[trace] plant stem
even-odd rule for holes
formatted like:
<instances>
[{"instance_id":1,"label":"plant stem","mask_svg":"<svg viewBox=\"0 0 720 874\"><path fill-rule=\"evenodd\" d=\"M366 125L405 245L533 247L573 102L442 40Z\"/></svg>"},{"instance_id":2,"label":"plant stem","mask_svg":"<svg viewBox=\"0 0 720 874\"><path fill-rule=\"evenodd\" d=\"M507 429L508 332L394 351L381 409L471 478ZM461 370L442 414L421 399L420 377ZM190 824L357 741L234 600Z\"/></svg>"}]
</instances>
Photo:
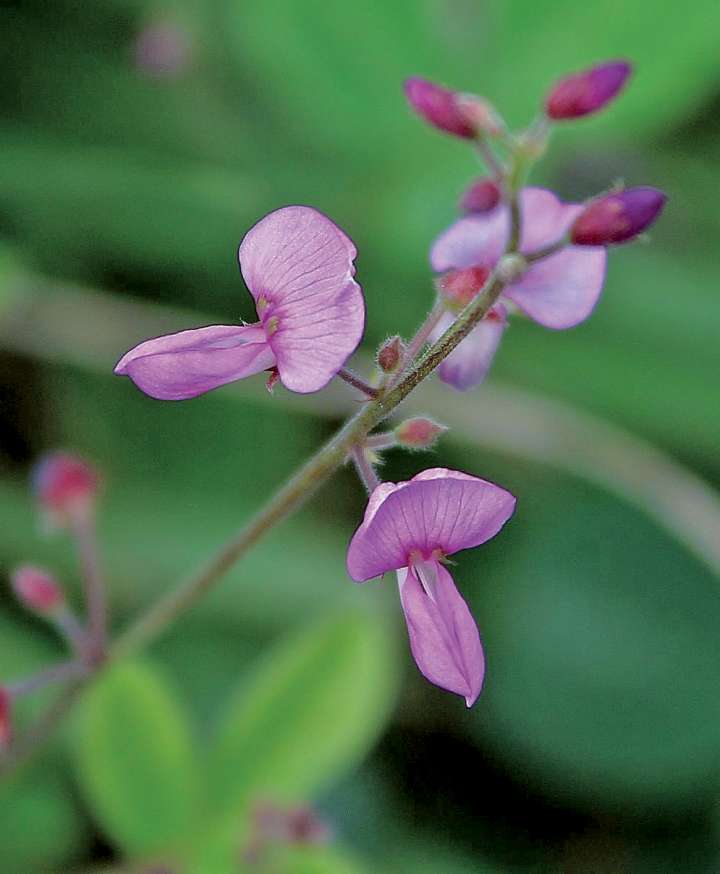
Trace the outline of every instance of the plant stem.
<instances>
[{"instance_id":1,"label":"plant stem","mask_svg":"<svg viewBox=\"0 0 720 874\"><path fill-rule=\"evenodd\" d=\"M47 686L77 677L86 672L85 666L78 661L69 661L50 666L24 679L8 684L8 689L12 697L18 697L33 693Z\"/></svg>"},{"instance_id":2,"label":"plant stem","mask_svg":"<svg viewBox=\"0 0 720 874\"><path fill-rule=\"evenodd\" d=\"M382 451L397 446L397 439L393 432L384 432L370 435L366 439L364 444L366 448L376 451Z\"/></svg>"},{"instance_id":3,"label":"plant stem","mask_svg":"<svg viewBox=\"0 0 720 874\"><path fill-rule=\"evenodd\" d=\"M82 568L88 619L89 658L101 660L107 649L107 612L106 587L100 567L94 517L90 515L85 515L75 521L73 530L76 539L78 554Z\"/></svg>"},{"instance_id":4,"label":"plant stem","mask_svg":"<svg viewBox=\"0 0 720 874\"><path fill-rule=\"evenodd\" d=\"M494 177L496 182L503 186L505 178L505 171L503 167L496 157L484 136L480 136L476 142L477 148L488 169Z\"/></svg>"},{"instance_id":5,"label":"plant stem","mask_svg":"<svg viewBox=\"0 0 720 874\"><path fill-rule=\"evenodd\" d=\"M438 297L433 307L408 344L402 363L395 378L390 383L391 386L397 385L407 369L417 357L425 344L429 336L447 310L441 297Z\"/></svg>"},{"instance_id":6,"label":"plant stem","mask_svg":"<svg viewBox=\"0 0 720 874\"><path fill-rule=\"evenodd\" d=\"M359 444L354 446L351 451L351 456L356 470L368 493L370 495L381 482L373 466L368 457L365 447Z\"/></svg>"},{"instance_id":7,"label":"plant stem","mask_svg":"<svg viewBox=\"0 0 720 874\"><path fill-rule=\"evenodd\" d=\"M377 398L380 393L378 389L372 386L360 377L347 368L342 368L336 375L349 384L362 392L368 397L373 399Z\"/></svg>"}]
</instances>

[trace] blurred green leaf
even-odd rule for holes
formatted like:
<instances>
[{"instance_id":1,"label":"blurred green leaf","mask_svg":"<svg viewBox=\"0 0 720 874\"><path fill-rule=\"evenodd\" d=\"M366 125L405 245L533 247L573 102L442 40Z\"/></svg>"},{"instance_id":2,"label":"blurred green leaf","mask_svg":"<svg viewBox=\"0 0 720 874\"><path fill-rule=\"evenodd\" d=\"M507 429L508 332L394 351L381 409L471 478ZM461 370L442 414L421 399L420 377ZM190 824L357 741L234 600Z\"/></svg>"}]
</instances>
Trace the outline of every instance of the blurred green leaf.
<instances>
[{"instance_id":1,"label":"blurred green leaf","mask_svg":"<svg viewBox=\"0 0 720 874\"><path fill-rule=\"evenodd\" d=\"M80 854L89 840L87 824L80 814L73 795L71 783L58 762L45 758L30 770L25 770L0 786L0 866L3 874L45 874L49 871L69 870L69 866Z\"/></svg>"},{"instance_id":2,"label":"blurred green leaf","mask_svg":"<svg viewBox=\"0 0 720 874\"><path fill-rule=\"evenodd\" d=\"M113 667L93 684L78 706L77 719L76 754L80 784L90 806L108 837L129 855L141 855L165 849L185 839L195 811L196 799L196 773L186 718L172 692L160 675L148 664L124 663Z\"/></svg>"},{"instance_id":3,"label":"blurred green leaf","mask_svg":"<svg viewBox=\"0 0 720 874\"><path fill-rule=\"evenodd\" d=\"M286 640L270 651L244 681L219 726L216 742L209 761L209 790L212 808L230 816L244 809L254 797L268 797L274 800L306 799L346 772L366 754L378 736L393 703L397 687L393 650L386 626L377 618L361 612L333 617Z\"/></svg>"},{"instance_id":4,"label":"blurred green leaf","mask_svg":"<svg viewBox=\"0 0 720 874\"><path fill-rule=\"evenodd\" d=\"M268 857L267 868L278 874L365 874L369 869L358 860L347 853L336 847L324 846L303 846L271 852ZM256 866L249 865L241 869L241 874L256 870Z\"/></svg>"}]
</instances>

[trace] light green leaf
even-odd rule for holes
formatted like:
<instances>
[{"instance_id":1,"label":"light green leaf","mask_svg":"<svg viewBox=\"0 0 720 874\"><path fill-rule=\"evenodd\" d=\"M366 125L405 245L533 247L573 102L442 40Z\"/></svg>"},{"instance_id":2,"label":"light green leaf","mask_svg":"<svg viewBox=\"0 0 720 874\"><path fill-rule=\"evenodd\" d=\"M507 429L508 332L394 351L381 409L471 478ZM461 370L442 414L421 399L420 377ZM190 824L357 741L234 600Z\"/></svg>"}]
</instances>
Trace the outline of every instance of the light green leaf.
<instances>
[{"instance_id":1,"label":"light green leaf","mask_svg":"<svg viewBox=\"0 0 720 874\"><path fill-rule=\"evenodd\" d=\"M190 738L184 715L172 692L153 668L146 664L124 663L112 668L90 689L79 708L76 756L81 788L108 837L129 855L139 855L160 850L184 840L195 809L196 785Z\"/></svg>"},{"instance_id":2,"label":"light green leaf","mask_svg":"<svg viewBox=\"0 0 720 874\"><path fill-rule=\"evenodd\" d=\"M368 752L382 728L396 693L395 660L387 629L377 618L361 613L333 617L281 643L265 657L241 688L221 723L209 764L210 799L214 809L231 815L242 810L253 797L262 796L280 800L307 798L339 777Z\"/></svg>"}]
</instances>

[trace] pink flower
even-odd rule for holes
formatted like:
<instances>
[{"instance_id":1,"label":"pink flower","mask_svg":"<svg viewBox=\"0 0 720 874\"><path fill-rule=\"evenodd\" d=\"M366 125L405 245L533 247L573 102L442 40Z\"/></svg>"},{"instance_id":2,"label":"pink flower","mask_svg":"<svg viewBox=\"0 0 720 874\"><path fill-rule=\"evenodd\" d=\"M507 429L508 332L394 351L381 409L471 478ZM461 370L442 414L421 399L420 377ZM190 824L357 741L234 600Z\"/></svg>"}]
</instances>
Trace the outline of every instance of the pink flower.
<instances>
[{"instance_id":1,"label":"pink flower","mask_svg":"<svg viewBox=\"0 0 720 874\"><path fill-rule=\"evenodd\" d=\"M602 64L564 78L555 84L546 101L546 114L555 121L573 119L595 113L603 108L620 93L632 71L631 65L623 61L615 61Z\"/></svg>"},{"instance_id":2,"label":"pink flower","mask_svg":"<svg viewBox=\"0 0 720 874\"><path fill-rule=\"evenodd\" d=\"M9 691L6 687L0 686L0 753L9 747L12 737L12 727L11 723L12 705L12 699Z\"/></svg>"},{"instance_id":3,"label":"pink flower","mask_svg":"<svg viewBox=\"0 0 720 874\"><path fill-rule=\"evenodd\" d=\"M514 511L515 499L509 492L487 481L453 470L438 468L423 471L408 482L381 483L370 496L363 522L353 536L347 555L347 571L355 581L361 582L397 570L401 601L407 624L412 654L420 670L430 682L464 697L469 708L479 695L484 675L484 658L477 627L442 560L460 550L480 545L496 535Z\"/></svg>"},{"instance_id":4,"label":"pink flower","mask_svg":"<svg viewBox=\"0 0 720 874\"><path fill-rule=\"evenodd\" d=\"M506 325L507 310L517 307L533 320L548 328L563 329L577 325L590 315L599 297L604 280L606 256L604 248L567 246L559 252L531 265L520 278L506 288L499 303L473 331L441 364L438 372L441 379L459 390L465 390L482 382L491 364ZM466 216L456 222L436 239L431 249L430 258L433 269L439 273L453 272L441 279L441 286L452 303L460 307L479 292L482 284L505 250L510 230L509 208L504 203L488 214ZM580 205L562 203L552 192L537 188L525 188L520 195L522 221L521 252L528 253L545 247L561 239L584 208ZM437 339L454 320L450 311L431 334L431 340Z\"/></svg>"},{"instance_id":5,"label":"pink flower","mask_svg":"<svg viewBox=\"0 0 720 874\"><path fill-rule=\"evenodd\" d=\"M145 341L128 352L116 365L115 373L129 376L144 393L163 400L187 399L264 370L277 369L281 381L290 390L304 394L322 389L335 375L358 345L364 329L364 302L360 286L353 280L356 248L342 230L319 211L303 206L287 206L268 214L247 233L239 248L239 258L243 277L255 300L259 320L256 324L236 326L218 325L190 330Z\"/></svg>"}]
</instances>

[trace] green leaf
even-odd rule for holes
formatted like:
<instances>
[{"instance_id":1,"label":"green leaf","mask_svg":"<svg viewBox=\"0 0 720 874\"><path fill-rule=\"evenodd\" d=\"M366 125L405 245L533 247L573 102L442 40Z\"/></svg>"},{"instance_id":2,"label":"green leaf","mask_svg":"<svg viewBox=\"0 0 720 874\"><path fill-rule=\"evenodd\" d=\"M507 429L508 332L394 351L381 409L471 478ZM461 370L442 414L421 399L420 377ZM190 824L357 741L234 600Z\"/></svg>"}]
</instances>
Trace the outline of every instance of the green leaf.
<instances>
[{"instance_id":1,"label":"green leaf","mask_svg":"<svg viewBox=\"0 0 720 874\"><path fill-rule=\"evenodd\" d=\"M139 855L157 851L179 843L185 838L195 810L196 792L196 777L188 728L185 717L171 690L151 666L137 663L125 663L113 667L93 685L79 706L76 756L82 790L108 837L129 855Z\"/></svg>"},{"instance_id":2,"label":"green leaf","mask_svg":"<svg viewBox=\"0 0 720 874\"><path fill-rule=\"evenodd\" d=\"M221 723L209 764L210 799L214 809L231 816L241 811L256 795L284 801L310 797L355 765L370 750L385 722L396 692L396 662L386 626L375 617L357 613L333 617L280 643L261 662L243 684Z\"/></svg>"}]
</instances>

